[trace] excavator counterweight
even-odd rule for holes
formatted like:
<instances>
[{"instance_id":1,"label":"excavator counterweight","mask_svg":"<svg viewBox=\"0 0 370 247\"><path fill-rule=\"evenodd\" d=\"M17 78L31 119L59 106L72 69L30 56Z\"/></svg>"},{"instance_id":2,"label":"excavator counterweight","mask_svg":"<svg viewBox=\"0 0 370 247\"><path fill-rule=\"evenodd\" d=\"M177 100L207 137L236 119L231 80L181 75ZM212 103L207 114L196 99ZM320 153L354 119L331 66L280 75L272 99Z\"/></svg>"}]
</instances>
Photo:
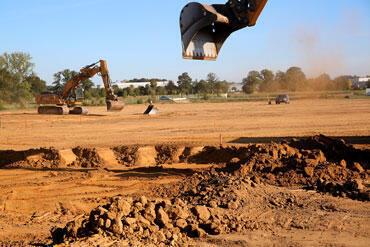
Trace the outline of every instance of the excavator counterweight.
<instances>
[{"instance_id":1,"label":"excavator counterweight","mask_svg":"<svg viewBox=\"0 0 370 247\"><path fill-rule=\"evenodd\" d=\"M187 59L208 60L216 60L219 53L224 43L231 33L248 26L254 26L259 16L266 4L268 0L228 0L227 4L220 4L208 5L192 2L186 5L182 10L180 16L180 26L182 42L183 58Z\"/></svg>"}]
</instances>

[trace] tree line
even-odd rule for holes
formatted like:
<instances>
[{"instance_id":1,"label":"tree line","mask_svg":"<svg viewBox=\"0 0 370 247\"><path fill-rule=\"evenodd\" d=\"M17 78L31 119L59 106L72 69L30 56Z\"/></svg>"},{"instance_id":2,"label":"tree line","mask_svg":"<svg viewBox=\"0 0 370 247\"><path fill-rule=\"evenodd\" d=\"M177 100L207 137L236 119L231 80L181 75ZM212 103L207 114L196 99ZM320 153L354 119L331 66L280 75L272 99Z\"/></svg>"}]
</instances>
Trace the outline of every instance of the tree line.
<instances>
[{"instance_id":1,"label":"tree line","mask_svg":"<svg viewBox=\"0 0 370 247\"><path fill-rule=\"evenodd\" d=\"M291 67L285 72L279 71L275 73L273 71L266 69L259 71L254 70L249 72L247 77L243 78L243 91L248 94L255 92L269 92L286 91L290 92L301 91L320 91L343 90L351 89L351 84L350 80L351 76L339 76L333 79L331 79L329 75L324 73L315 78L308 79L300 67Z\"/></svg>"},{"instance_id":2,"label":"tree line","mask_svg":"<svg viewBox=\"0 0 370 247\"><path fill-rule=\"evenodd\" d=\"M0 57L0 109L2 106L3 102L8 103L19 103L23 105L28 101L41 92L46 90L46 82L38 77L33 70L35 64L31 62L31 58L30 54L21 52L15 52L10 54L4 52Z\"/></svg>"},{"instance_id":3,"label":"tree line","mask_svg":"<svg viewBox=\"0 0 370 247\"><path fill-rule=\"evenodd\" d=\"M61 93L66 82L79 72L67 69L53 74L54 78L52 84L48 86L33 70L35 65L30 54L22 52L14 52L12 53L3 53L0 57L0 108L3 103L17 103L24 104L28 101L32 100L36 95L46 90ZM285 72L280 71L274 72L268 69L250 71L242 81L243 85L243 91L248 94L256 92L274 92L283 91L287 92L296 91L317 91L346 90L352 88L349 79L354 76L340 76L332 79L328 74L323 74L315 78L308 79L300 67L291 67ZM177 82L169 81L167 85L162 87L156 85L160 81L165 81L165 79L152 79L144 78L132 80L129 82L150 81L150 85L143 87L134 88L132 86L124 89L114 88L117 94L122 97L146 95L180 95L198 94L205 98L209 95L218 95L229 91L230 83L224 80L220 80L214 73L209 73L205 79L197 80L193 80L186 71L178 76ZM105 90L94 88L94 84L91 80L87 80L80 83L86 98L100 98L105 97Z\"/></svg>"},{"instance_id":4,"label":"tree line","mask_svg":"<svg viewBox=\"0 0 370 247\"><path fill-rule=\"evenodd\" d=\"M177 83L175 83L171 80L164 86L157 86L158 79L148 79L145 81L150 81L150 85L143 86L135 88L133 85L127 88L121 89L117 87L114 87L115 91L119 96L124 97L130 96L153 95L175 95L182 94L180 95L198 94L206 97L210 94L214 95L218 95L222 93L227 93L229 89L229 83L225 81L220 81L214 73L209 73L206 79L199 80L193 80L186 71L180 75L178 77Z\"/></svg>"}]
</instances>

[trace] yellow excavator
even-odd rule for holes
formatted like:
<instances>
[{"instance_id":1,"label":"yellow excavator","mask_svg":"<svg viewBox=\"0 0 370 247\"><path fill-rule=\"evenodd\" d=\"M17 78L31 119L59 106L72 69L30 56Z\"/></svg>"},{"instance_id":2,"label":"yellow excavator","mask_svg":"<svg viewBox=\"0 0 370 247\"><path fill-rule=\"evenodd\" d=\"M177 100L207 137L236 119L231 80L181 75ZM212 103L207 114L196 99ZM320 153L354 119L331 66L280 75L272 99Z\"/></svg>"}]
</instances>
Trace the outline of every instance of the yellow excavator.
<instances>
[{"instance_id":1,"label":"yellow excavator","mask_svg":"<svg viewBox=\"0 0 370 247\"><path fill-rule=\"evenodd\" d=\"M98 74L102 77L106 93L106 99L107 111L121 111L124 107L124 102L119 101L112 88L106 61L101 60L93 64L83 67L78 74L73 77L65 84L62 94L57 94L48 92L42 93L36 97L36 103L40 105L38 108L38 113L41 114L64 115L70 114L83 115L88 115L88 109L82 106L83 96L83 92L80 86L81 82L90 78Z\"/></svg>"},{"instance_id":2,"label":"yellow excavator","mask_svg":"<svg viewBox=\"0 0 370 247\"><path fill-rule=\"evenodd\" d=\"M207 5L195 2L192 2L186 5L182 10L180 16L180 26L182 42L182 53L184 59L211 60L216 60L223 44L230 35L232 33L246 27L254 26L260 14L264 8L268 0L228 0L226 4L219 4Z\"/></svg>"}]
</instances>

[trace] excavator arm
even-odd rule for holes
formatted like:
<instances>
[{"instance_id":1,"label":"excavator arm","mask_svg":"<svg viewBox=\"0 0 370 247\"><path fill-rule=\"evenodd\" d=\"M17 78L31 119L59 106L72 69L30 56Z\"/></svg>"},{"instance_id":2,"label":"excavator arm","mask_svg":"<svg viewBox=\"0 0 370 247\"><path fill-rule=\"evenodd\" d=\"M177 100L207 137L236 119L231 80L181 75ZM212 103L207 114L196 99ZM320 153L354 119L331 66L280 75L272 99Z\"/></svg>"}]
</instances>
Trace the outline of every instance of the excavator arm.
<instances>
[{"instance_id":1,"label":"excavator arm","mask_svg":"<svg viewBox=\"0 0 370 247\"><path fill-rule=\"evenodd\" d=\"M226 4L220 4L208 5L192 2L186 5L181 12L180 17L180 26L182 42L183 58L187 59L210 60L216 60L223 44L230 35L232 33L246 27L254 26L260 14L264 8L268 0L228 0Z\"/></svg>"},{"instance_id":2,"label":"excavator arm","mask_svg":"<svg viewBox=\"0 0 370 247\"><path fill-rule=\"evenodd\" d=\"M81 82L91 78L95 75L100 71L100 68L94 65L98 64L96 63L85 67L81 69L80 73L79 73L71 78L65 85L63 89L62 98L62 99L67 100L68 96L72 93L75 88L79 87Z\"/></svg>"},{"instance_id":3,"label":"excavator arm","mask_svg":"<svg viewBox=\"0 0 370 247\"><path fill-rule=\"evenodd\" d=\"M119 111L123 109L124 105L124 103L119 101L117 95L115 95L114 91L111 85L111 81L107 67L106 61L102 60L100 60L100 71L99 71L102 78L106 93L106 98L107 110L110 111Z\"/></svg>"}]
</instances>

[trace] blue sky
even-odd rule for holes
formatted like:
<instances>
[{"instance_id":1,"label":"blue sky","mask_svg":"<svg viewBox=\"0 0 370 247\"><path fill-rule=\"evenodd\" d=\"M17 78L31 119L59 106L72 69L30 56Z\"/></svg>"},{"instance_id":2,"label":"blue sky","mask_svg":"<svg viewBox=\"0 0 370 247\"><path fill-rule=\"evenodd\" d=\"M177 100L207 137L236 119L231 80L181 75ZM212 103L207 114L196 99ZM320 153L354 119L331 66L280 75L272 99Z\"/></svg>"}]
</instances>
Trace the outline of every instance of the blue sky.
<instances>
[{"instance_id":1,"label":"blue sky","mask_svg":"<svg viewBox=\"0 0 370 247\"><path fill-rule=\"evenodd\" d=\"M147 77L157 77L175 80L183 72L187 72L195 79L204 78L210 72L214 72L222 79L239 82L251 70L260 70L266 68L285 71L289 67L295 65L302 67L308 76L314 76L326 71L332 76L347 74L370 75L370 0L269 0L255 27L244 29L234 33L225 43L216 62L183 60L181 56L181 46L178 20L181 8L190 1L180 0L151 0L133 1L111 0L0 0L1 27L0 53L18 51L29 52L33 58L36 73L50 84L53 80L53 73L67 68L77 70L83 66L101 59L107 60L112 79L117 80ZM211 1L205 0L201 3L211 4L227 2L217 0ZM95 77L94 81L100 83L100 79Z\"/></svg>"}]
</instances>

